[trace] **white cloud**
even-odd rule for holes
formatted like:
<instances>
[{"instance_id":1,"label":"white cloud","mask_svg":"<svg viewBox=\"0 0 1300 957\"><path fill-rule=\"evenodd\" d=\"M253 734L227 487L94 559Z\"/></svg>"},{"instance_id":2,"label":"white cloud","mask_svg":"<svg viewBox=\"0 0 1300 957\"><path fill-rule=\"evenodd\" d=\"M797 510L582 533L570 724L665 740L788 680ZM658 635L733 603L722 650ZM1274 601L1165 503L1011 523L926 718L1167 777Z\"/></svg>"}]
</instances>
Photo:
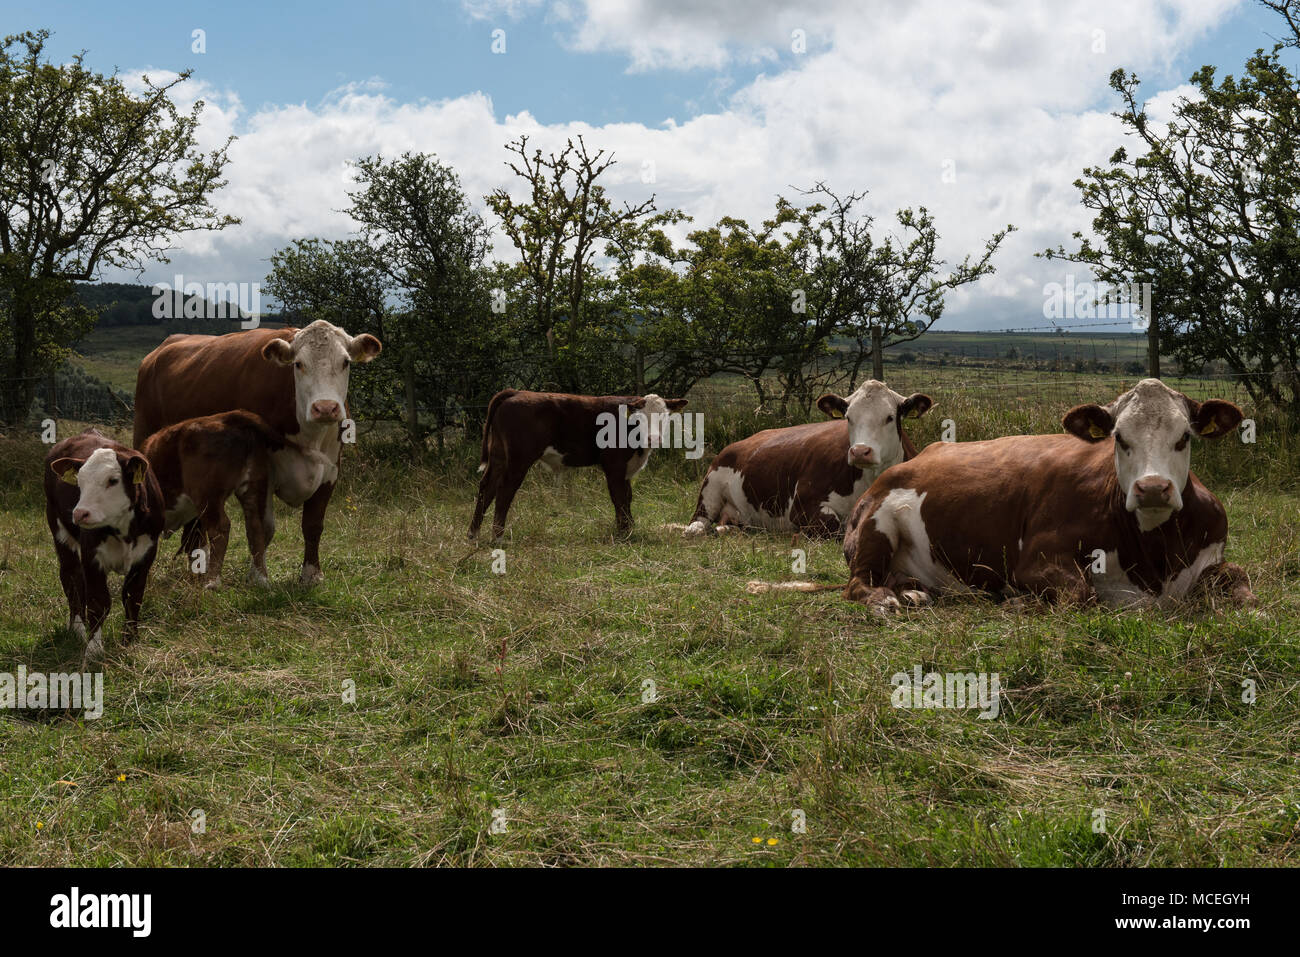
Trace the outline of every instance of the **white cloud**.
<instances>
[{"instance_id":1,"label":"white cloud","mask_svg":"<svg viewBox=\"0 0 1300 957\"><path fill-rule=\"evenodd\" d=\"M1043 283L1061 278L1062 264L1033 259L1033 252L1065 242L1088 222L1072 183L1086 166L1103 162L1120 141L1120 125L1108 114L1119 105L1105 84L1116 65L1142 73L1160 70L1223 17L1235 0L1139 3L1132 0L1029 0L1019 3L890 2L864 11L858 3L831 2L800 14L772 0L753 4L588 0L543 12L574 48L620 52L640 70L705 66L771 57L794 24L807 23L810 52L792 60L782 52L780 68L736 89L725 110L662 125L569 123L542 125L529 113L499 117L483 92L467 92L449 99L399 102L374 80L337 89L318 105L270 105L248 113L235 95L188 83L184 95L205 98L204 144L210 146L237 132L220 209L242 217L242 225L219 234L184 238L175 265L204 278L261 279L270 252L295 237L347 235L345 162L362 154L433 151L457 169L474 200L510 181L503 144L524 132L545 149L583 132L590 144L615 151L621 162L609 173L614 196L638 201L654 190L662 207L681 206L702 226L727 213L756 220L770 212L775 195L822 180L841 191L869 189L871 211L888 218L897 207L925 205L935 214L949 260L979 251L988 235L1009 222L1021 227L995 259L999 274L952 297L946 324L1022 325L1041 314ZM525 0L466 3L478 17L537 15L541 5ZM642 163L653 160L656 183L641 183ZM1179 90L1160 93L1155 105L1165 110Z\"/></svg>"}]
</instances>

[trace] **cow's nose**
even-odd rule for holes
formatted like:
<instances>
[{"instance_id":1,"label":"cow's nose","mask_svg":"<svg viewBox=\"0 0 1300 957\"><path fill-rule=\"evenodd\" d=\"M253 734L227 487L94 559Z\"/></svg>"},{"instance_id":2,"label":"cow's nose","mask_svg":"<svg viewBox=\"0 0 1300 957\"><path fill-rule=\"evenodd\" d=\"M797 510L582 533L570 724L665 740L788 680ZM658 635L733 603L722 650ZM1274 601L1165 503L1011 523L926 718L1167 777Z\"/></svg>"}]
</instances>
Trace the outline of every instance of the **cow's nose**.
<instances>
[{"instance_id":1,"label":"cow's nose","mask_svg":"<svg viewBox=\"0 0 1300 957\"><path fill-rule=\"evenodd\" d=\"M1171 481L1157 477L1149 477L1138 480L1134 485L1134 491L1138 501L1139 507L1150 508L1155 508L1168 506L1172 498L1174 487Z\"/></svg>"},{"instance_id":2,"label":"cow's nose","mask_svg":"<svg viewBox=\"0 0 1300 957\"><path fill-rule=\"evenodd\" d=\"M319 400L312 403L311 408L311 414L313 419L323 421L335 421L341 419L341 411L339 403L331 400Z\"/></svg>"},{"instance_id":3,"label":"cow's nose","mask_svg":"<svg viewBox=\"0 0 1300 957\"><path fill-rule=\"evenodd\" d=\"M84 508L76 508L73 512L73 522L80 525L88 519L90 514L89 510Z\"/></svg>"},{"instance_id":4,"label":"cow's nose","mask_svg":"<svg viewBox=\"0 0 1300 957\"><path fill-rule=\"evenodd\" d=\"M853 461L868 464L872 462L874 457L874 450L870 447L863 444L859 444L850 447L850 456Z\"/></svg>"}]
</instances>

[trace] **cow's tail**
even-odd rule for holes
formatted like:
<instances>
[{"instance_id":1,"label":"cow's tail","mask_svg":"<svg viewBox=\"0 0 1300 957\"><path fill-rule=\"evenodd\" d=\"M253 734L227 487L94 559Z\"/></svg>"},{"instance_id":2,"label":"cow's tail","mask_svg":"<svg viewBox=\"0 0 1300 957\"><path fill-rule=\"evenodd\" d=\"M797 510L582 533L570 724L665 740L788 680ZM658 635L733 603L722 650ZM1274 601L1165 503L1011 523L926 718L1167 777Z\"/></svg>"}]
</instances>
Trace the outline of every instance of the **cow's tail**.
<instances>
[{"instance_id":1,"label":"cow's tail","mask_svg":"<svg viewBox=\"0 0 1300 957\"><path fill-rule=\"evenodd\" d=\"M493 396L489 403L483 428L479 472L484 472L487 468L489 463L490 441L491 429L494 415L499 405L505 400L516 394L516 390L507 389L499 392Z\"/></svg>"},{"instance_id":2,"label":"cow's tail","mask_svg":"<svg viewBox=\"0 0 1300 957\"><path fill-rule=\"evenodd\" d=\"M846 586L845 584L819 584L807 581L791 581L771 583L751 580L747 583L746 590L749 594L763 594L775 591L795 591L808 593L834 590L843 591Z\"/></svg>"}]
</instances>

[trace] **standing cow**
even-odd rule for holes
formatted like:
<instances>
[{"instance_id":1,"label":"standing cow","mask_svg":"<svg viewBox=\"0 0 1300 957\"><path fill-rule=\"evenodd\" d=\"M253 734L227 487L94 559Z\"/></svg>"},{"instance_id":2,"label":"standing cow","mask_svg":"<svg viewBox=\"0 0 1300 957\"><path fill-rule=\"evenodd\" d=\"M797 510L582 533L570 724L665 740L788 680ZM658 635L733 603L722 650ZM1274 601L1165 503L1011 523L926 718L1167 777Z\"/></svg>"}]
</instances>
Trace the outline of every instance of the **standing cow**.
<instances>
[{"instance_id":1,"label":"standing cow","mask_svg":"<svg viewBox=\"0 0 1300 957\"><path fill-rule=\"evenodd\" d=\"M62 585L69 607L69 627L85 640L84 661L97 660L103 653L103 625L112 605L107 576L110 571L124 575L122 598L126 618L122 640L124 645L136 636L143 595L165 522L163 494L145 456L89 429L56 444L47 455L44 481L47 523L54 540Z\"/></svg>"},{"instance_id":2,"label":"standing cow","mask_svg":"<svg viewBox=\"0 0 1300 957\"><path fill-rule=\"evenodd\" d=\"M603 470L615 512L617 528L624 533L631 529L631 478L647 464L652 447L658 446L666 417L686 406L686 399L664 399L658 396L590 396L522 391L507 389L492 396L484 425L479 472L483 473L467 537L475 540L487 508L495 500L493 537L500 540L511 503L532 464L540 460L551 470L599 465ZM619 438L625 435L634 440L629 443L603 441L603 437Z\"/></svg>"},{"instance_id":3,"label":"standing cow","mask_svg":"<svg viewBox=\"0 0 1300 957\"><path fill-rule=\"evenodd\" d=\"M1244 569L1223 561L1228 522L1222 505L1189 470L1193 438L1217 439L1234 431L1243 415L1236 405L1216 398L1199 403L1153 379L1146 379L1108 405L1081 405L1064 416L1065 435L1015 436L980 442L932 444L914 459L886 472L873 484L852 517L849 534L857 537L844 596L886 613L904 602L927 602L930 591L974 589L991 592L1027 591L1047 600L1127 606L1184 598L1199 582L1241 604L1255 601Z\"/></svg>"},{"instance_id":4,"label":"standing cow","mask_svg":"<svg viewBox=\"0 0 1300 957\"><path fill-rule=\"evenodd\" d=\"M837 534L857 499L883 471L918 454L903 428L903 419L923 416L933 405L929 396L917 393L905 398L877 380L868 380L847 398L827 393L818 400L818 408L836 420L762 431L725 447L713 461L703 481L695 513L684 534L700 534L713 531L713 526L750 526L828 536Z\"/></svg>"},{"instance_id":5,"label":"standing cow","mask_svg":"<svg viewBox=\"0 0 1300 957\"><path fill-rule=\"evenodd\" d=\"M297 450L281 450L273 455L273 486L275 494L292 507L303 507L304 554L300 582L310 585L323 579L318 550L326 509L337 478L341 447L341 424L346 415L346 400L351 364L369 362L381 354L381 341L369 334L354 336L320 319L301 329L256 329L218 336L171 335L141 362L136 387L134 441L137 447L152 433L185 419L245 409L258 415L292 442ZM324 467L302 467L323 455ZM265 529L268 544L274 532L273 523ZM192 543L193 529L187 529L186 548Z\"/></svg>"}]
</instances>

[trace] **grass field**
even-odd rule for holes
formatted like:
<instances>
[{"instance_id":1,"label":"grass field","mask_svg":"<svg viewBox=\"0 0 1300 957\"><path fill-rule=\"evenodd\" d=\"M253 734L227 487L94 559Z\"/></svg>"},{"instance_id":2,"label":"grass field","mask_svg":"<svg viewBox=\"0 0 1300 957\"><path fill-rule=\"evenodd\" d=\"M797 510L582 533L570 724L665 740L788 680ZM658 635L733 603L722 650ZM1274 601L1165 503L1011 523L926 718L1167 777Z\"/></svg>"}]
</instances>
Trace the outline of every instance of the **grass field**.
<instances>
[{"instance_id":1,"label":"grass field","mask_svg":"<svg viewBox=\"0 0 1300 957\"><path fill-rule=\"evenodd\" d=\"M23 865L661 864L818 865L1279 865L1300 857L1300 503L1295 442L1262 420L1258 444L1199 443L1192 466L1227 505L1231 529L1227 557L1246 566L1261 602L1260 614L1195 604L1165 611L1011 610L981 599L951 598L883 622L832 593L747 595L746 580L791 578L791 536L759 533L686 542L662 525L688 520L704 466L661 451L635 484L633 537L615 541L604 483L593 469L554 479L536 470L519 494L505 545L505 574L494 574L491 545L464 542L475 483L476 448L464 445L442 460L405 453L368 432L347 460L322 543L327 582L311 591L292 584L302 549L296 514L280 507L268 589L241 584L248 556L236 521L224 591L204 593L172 556L155 565L140 641L124 649L110 639L103 717L0 714L0 863ZM0 672L75 670L80 648L59 625L66 617L37 478L45 449L35 439L0 440ZM947 416L963 439L1058 428L1061 405L1024 386L987 394L914 368L898 371L898 391L929 390L937 407L911 430L920 446L936 439ZM998 718L982 721L975 711L893 709L890 676L921 670L997 672L1005 695ZM806 542L809 577L831 584L845 577L838 542ZM707 396L710 451L756 424L747 412L724 416ZM1116 379L1061 384L1079 402L1111 399ZM806 833L791 833L792 811L804 813ZM205 832L192 831L192 811L203 811Z\"/></svg>"}]
</instances>

